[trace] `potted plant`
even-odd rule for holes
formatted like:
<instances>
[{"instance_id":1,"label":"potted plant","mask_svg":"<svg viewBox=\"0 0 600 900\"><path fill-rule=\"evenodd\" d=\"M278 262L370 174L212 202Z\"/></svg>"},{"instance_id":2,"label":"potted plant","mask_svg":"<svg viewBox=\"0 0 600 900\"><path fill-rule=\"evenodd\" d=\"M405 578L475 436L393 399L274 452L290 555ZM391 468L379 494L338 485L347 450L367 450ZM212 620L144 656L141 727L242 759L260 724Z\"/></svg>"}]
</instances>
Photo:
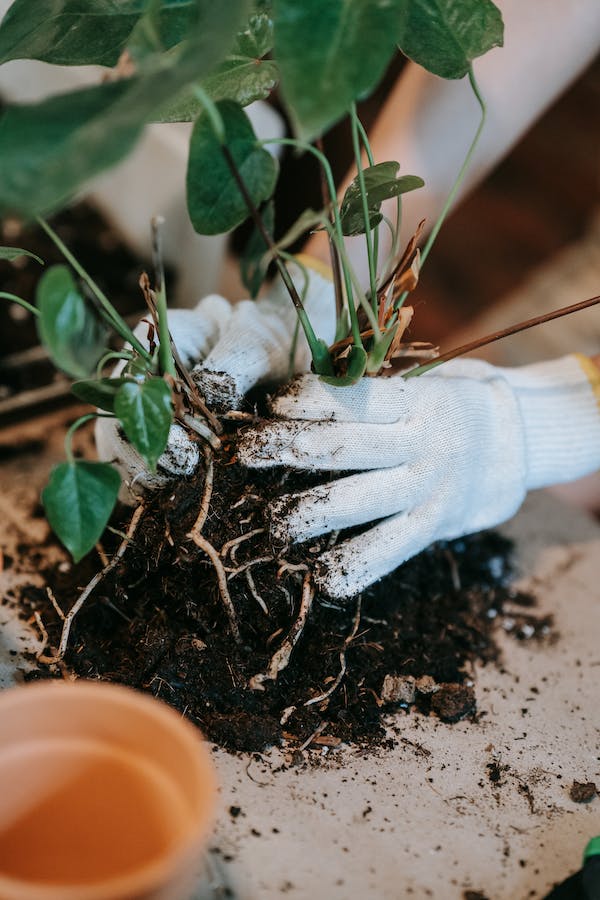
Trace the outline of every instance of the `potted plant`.
<instances>
[{"instance_id":1,"label":"potted plant","mask_svg":"<svg viewBox=\"0 0 600 900\"><path fill-rule=\"evenodd\" d=\"M243 261L248 288L256 296L271 264L275 266L299 326L289 329L291 370L300 346L309 352L314 374L338 390L402 367L411 378L464 351L465 347L439 357L436 348L403 339L413 312L406 301L463 178L485 121L485 107L472 70L472 60L502 42L502 16L489 0L445 0L434 8L417 2L372 2L346 5L290 2L256 3L250 11L238 0L219 9L201 4L149 3L146 9L99 9L92 18L65 0L52 11L52 30L45 15L16 0L0 28L0 58L32 57L58 64L97 63L114 67L104 83L27 106L8 106L0 121L0 210L36 218L62 251L69 266L55 266L41 277L36 308L40 337L57 365L74 379L75 396L98 408L73 424L66 437L67 462L54 469L42 498L51 525L78 563L99 541L117 502L122 477L110 463L78 459L70 448L74 430L91 419L109 417L142 464L145 483L169 452L181 477L164 492L146 492L124 529L113 556L64 614L57 603L58 646L41 660L54 665L68 653L74 621L99 583L110 578L121 601L135 582L163 597L161 615L169 617L167 596L178 596L180 619L169 671L197 693L205 691L217 657L231 667L232 692L217 701L210 734L230 744L242 718L256 711L282 729L296 716L298 733L313 739L347 675L347 652L357 637L363 612L360 597L345 609L324 597L318 613L339 638L323 665L290 685L294 647L315 626L313 560L330 538L285 549L269 530L269 507L282 490L281 476L258 472L250 478L237 463L238 430L255 421L254 411L233 409L227 380L205 371L194 372L170 334L158 219L153 223L155 280L141 279L149 317L134 333L43 217L66 201L80 185L127 154L148 121L194 121L187 177L189 216L199 233L227 232L250 217L255 227ZM395 198L400 212L402 194L423 187L418 175L398 175L398 162L374 160L354 104L377 84L396 46L438 76L467 79L481 110L480 123L444 209L421 250L418 232L405 250L399 247L399 223L388 222L380 209L384 200ZM242 105L269 95L278 79L297 137L278 140L317 157L324 175L324 209L306 213L283 239L274 239L272 199L278 164L254 134ZM399 676L392 661L385 663L396 680L378 693L356 681L357 708L365 712L365 694L375 693L367 716L373 718L385 702L420 703L452 721L474 709L471 689L440 690L465 664L459 653L450 672L442 666L431 681L415 670ZM309 300L320 280L286 250L299 233L318 227L329 234L334 274L329 314L336 324L328 342L319 337ZM350 115L357 176L338 204L328 161L319 146L319 135L346 113ZM369 263L369 286L363 290L345 250L344 237L363 234ZM291 471L283 475L288 493L311 482ZM391 229L391 251L380 260L379 228ZM102 652L82 658L89 671L102 672ZM227 311L211 309L217 331L227 332ZM489 579L489 566L475 563L474 584ZM127 343L117 350L107 346L108 328ZM505 546L493 539L492 558L504 558ZM274 734L268 730L251 738L260 746ZM4 247L4 259L27 251ZM210 641L215 651L198 664ZM132 634L124 631L122 645L131 644ZM413 622L411 641L420 628ZM201 572L201 596L195 596Z\"/></svg>"}]
</instances>

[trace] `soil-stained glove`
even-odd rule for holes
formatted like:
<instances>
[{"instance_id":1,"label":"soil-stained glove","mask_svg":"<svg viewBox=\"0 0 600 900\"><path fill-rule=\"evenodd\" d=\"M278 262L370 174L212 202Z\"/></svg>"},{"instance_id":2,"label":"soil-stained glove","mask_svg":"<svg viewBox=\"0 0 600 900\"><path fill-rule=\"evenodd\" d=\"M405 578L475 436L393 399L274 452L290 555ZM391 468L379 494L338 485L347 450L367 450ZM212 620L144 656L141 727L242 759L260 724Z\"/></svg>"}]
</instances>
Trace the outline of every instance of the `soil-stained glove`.
<instances>
[{"instance_id":1,"label":"soil-stained glove","mask_svg":"<svg viewBox=\"0 0 600 900\"><path fill-rule=\"evenodd\" d=\"M290 299L282 283L278 280L267 296L259 301L242 301L234 306L218 295L206 296L194 309L174 310L169 313L170 331L180 356L210 407L220 412L239 406L245 393L256 384L282 382L289 376L290 354L297 318ZM125 483L120 495L123 501L132 502L137 494L163 487L172 478L191 475L196 469L200 456L198 446L176 422L172 425L167 449L159 459L156 474L148 472L142 459L124 437L114 419L99 418L96 427L96 443L99 459L116 462ZM305 305L316 333L329 343L333 341L335 328L335 306L332 283L324 267L306 257L299 257L310 274ZM299 332L293 364L293 372L304 372L310 369L310 353L304 334ZM135 328L136 337L147 347L148 324L141 322ZM299 291L303 285L303 273L299 266L291 264L290 270ZM121 361L111 374L116 377L126 365Z\"/></svg>"},{"instance_id":2,"label":"soil-stained glove","mask_svg":"<svg viewBox=\"0 0 600 900\"><path fill-rule=\"evenodd\" d=\"M570 481L600 468L600 372L588 358L573 354L557 361L504 370L476 360L454 361L418 378L367 378L351 388L333 388L310 374L298 379L273 401L273 413L281 419L246 433L238 456L247 467L281 465L314 471L359 471L306 491L282 497L273 508L273 534L283 540L302 541L335 530L382 521L320 556L317 565L316 583L329 595L338 599L354 595L436 540L446 540L500 524L516 512L529 489Z\"/></svg>"},{"instance_id":3,"label":"soil-stained glove","mask_svg":"<svg viewBox=\"0 0 600 900\"><path fill-rule=\"evenodd\" d=\"M311 359L310 350L301 329L299 333L293 363L290 368L290 352L297 321L296 313L283 282L279 279L266 297L257 301L241 301L233 307L231 318L221 336L207 356L194 369L192 375L209 406L218 410L238 408L248 390L256 385L266 383L277 384L287 379L291 373L309 372ZM297 258L307 271L309 279L304 305L316 335L331 345L335 335L335 305L333 284L327 267L308 257L300 255ZM298 291L302 291L304 276L301 266L290 263L288 267Z\"/></svg>"}]
</instances>

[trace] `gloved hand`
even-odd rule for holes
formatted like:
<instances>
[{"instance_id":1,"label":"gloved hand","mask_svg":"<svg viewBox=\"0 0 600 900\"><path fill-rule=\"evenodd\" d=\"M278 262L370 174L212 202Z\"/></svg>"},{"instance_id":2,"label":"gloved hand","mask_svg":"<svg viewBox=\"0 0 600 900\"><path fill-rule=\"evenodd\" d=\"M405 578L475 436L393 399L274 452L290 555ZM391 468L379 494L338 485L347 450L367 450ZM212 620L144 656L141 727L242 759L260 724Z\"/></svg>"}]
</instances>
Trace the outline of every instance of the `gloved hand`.
<instances>
[{"instance_id":1,"label":"gloved hand","mask_svg":"<svg viewBox=\"0 0 600 900\"><path fill-rule=\"evenodd\" d=\"M277 280L268 294L258 301L245 300L233 305L222 296L212 295L203 298L194 309L177 309L169 312L169 324L172 337L179 354L210 408L221 412L239 407L248 389L264 382L282 383L290 372L290 352L297 319L292 303L281 281ZM179 423L172 424L167 449L159 459L156 474L149 473L142 459L124 437L115 419L101 418L97 420L95 435L99 459L116 462L125 483L120 498L129 503L141 492L163 487L171 478L190 475L196 470L200 456L198 446ZM309 282L305 306L317 335L329 343L333 342L335 329L335 306L332 283L325 266L300 255L300 260L309 271ZM307 372L310 367L310 352L302 331L299 332L293 364L293 372ZM299 291L303 288L303 273L299 266L290 263L290 271ZM148 325L142 321L135 328L136 337L147 347ZM119 361L112 374L117 377L126 364Z\"/></svg>"},{"instance_id":2,"label":"gloved hand","mask_svg":"<svg viewBox=\"0 0 600 900\"><path fill-rule=\"evenodd\" d=\"M366 378L351 388L335 388L310 375L300 377L275 398L271 407L280 420L248 431L239 450L240 461L251 468L281 465L314 471L360 470L298 494L287 495L273 506L272 531L283 540L303 541L328 532L379 520L378 524L321 555L317 563L316 582L330 597L343 598L357 593L436 540L449 539L497 525L515 514L528 490L574 479L600 468L600 370L586 357L571 355L556 361L503 370L478 360L454 360L418 378Z\"/></svg>"}]
</instances>

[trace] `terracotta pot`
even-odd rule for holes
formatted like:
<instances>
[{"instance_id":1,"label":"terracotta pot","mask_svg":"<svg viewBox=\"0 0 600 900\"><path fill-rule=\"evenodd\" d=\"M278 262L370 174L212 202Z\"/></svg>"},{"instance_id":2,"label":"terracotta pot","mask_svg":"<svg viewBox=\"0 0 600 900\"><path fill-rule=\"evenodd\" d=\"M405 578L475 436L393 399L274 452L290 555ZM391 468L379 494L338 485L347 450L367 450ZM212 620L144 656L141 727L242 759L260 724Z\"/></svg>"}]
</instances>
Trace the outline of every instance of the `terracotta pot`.
<instances>
[{"instance_id":1,"label":"terracotta pot","mask_svg":"<svg viewBox=\"0 0 600 900\"><path fill-rule=\"evenodd\" d=\"M201 867L203 845L208 836L215 810L216 782L209 752L196 729L163 703L121 686L89 681L47 682L19 687L0 693L0 899L7 900L178 900L189 896Z\"/></svg>"}]
</instances>

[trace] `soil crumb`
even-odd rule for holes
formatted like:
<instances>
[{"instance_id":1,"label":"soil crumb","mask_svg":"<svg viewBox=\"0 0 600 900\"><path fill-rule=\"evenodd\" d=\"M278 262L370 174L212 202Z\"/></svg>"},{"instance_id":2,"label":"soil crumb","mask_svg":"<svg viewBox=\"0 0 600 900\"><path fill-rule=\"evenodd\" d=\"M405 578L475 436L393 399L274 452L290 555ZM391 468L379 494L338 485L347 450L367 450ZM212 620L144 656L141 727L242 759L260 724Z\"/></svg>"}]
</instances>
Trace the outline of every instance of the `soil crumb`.
<instances>
[{"instance_id":1,"label":"soil crumb","mask_svg":"<svg viewBox=\"0 0 600 900\"><path fill-rule=\"evenodd\" d=\"M286 746L292 753L310 747L333 748L344 742L375 749L386 745L385 717L396 710L413 710L451 723L478 715L472 665L492 663L500 657L494 634L508 620L521 626L503 630L520 639L543 639L551 633L551 621L545 617L540 625L531 609L534 599L511 588L511 543L497 533L489 532L435 545L347 603L334 602L316 592L308 617L286 666L275 679L265 677L273 658L296 622L310 563L332 540L328 537L290 548L275 545L268 532L270 499L316 482L306 475L278 470L249 472L235 463L235 433L215 464L211 505L202 534L219 555L241 633L239 644L232 637L213 562L188 537L206 492L203 477L186 482L147 503L137 531L121 562L90 596L73 624L65 664L79 676L123 683L159 696L197 724L208 738L232 751L259 751L270 745ZM100 565L94 551L77 566L56 565L44 574L62 608L68 610ZM50 647L57 647L62 623L44 590L28 586L20 599L28 612L38 611L47 630ZM110 558L132 513L122 509L102 541ZM36 677L60 676L60 672L39 666Z\"/></svg>"},{"instance_id":2,"label":"soil crumb","mask_svg":"<svg viewBox=\"0 0 600 900\"><path fill-rule=\"evenodd\" d=\"M581 783L574 780L569 792L569 795L571 800L576 803L589 803L597 796L598 792L596 785L594 782Z\"/></svg>"}]
</instances>

